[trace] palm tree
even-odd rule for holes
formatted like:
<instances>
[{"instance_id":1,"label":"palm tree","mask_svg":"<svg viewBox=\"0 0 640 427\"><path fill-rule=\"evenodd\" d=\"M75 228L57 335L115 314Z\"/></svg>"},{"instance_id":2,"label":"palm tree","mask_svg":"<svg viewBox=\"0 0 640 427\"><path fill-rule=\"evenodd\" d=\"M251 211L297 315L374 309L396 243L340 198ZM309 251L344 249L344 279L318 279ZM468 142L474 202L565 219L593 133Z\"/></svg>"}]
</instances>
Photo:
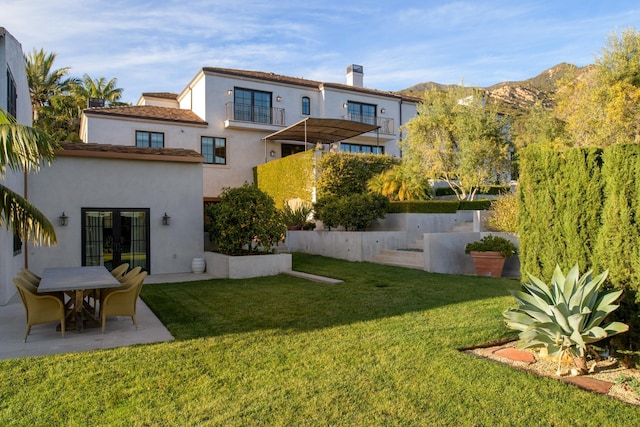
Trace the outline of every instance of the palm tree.
<instances>
[{"instance_id":1,"label":"palm tree","mask_svg":"<svg viewBox=\"0 0 640 427\"><path fill-rule=\"evenodd\" d=\"M34 117L34 121L38 120L38 115L41 108L48 104L51 97L67 91L72 83L77 82L77 79L64 79L71 67L66 67L58 69L52 69L56 54L54 53L47 53L42 49L39 50L33 49L33 51L24 57Z\"/></svg>"},{"instance_id":2,"label":"palm tree","mask_svg":"<svg viewBox=\"0 0 640 427\"><path fill-rule=\"evenodd\" d=\"M0 180L6 173L7 167L13 171L37 171L43 163L49 164L55 156L54 150L59 147L50 136L39 130L26 126L17 123L15 119L0 109ZM4 224L6 228L18 234L22 240L31 242L36 245L54 245L56 241L55 229L45 216L25 199L0 183L0 226Z\"/></svg>"},{"instance_id":3,"label":"palm tree","mask_svg":"<svg viewBox=\"0 0 640 427\"><path fill-rule=\"evenodd\" d=\"M72 90L75 96L82 98L85 101L83 105L87 105L87 101L91 98L96 98L104 100L110 105L122 105L123 103L118 102L122 95L123 89L116 87L117 83L117 78L113 78L108 81L104 76L93 80L89 75L85 74L80 83L73 85Z\"/></svg>"}]
</instances>

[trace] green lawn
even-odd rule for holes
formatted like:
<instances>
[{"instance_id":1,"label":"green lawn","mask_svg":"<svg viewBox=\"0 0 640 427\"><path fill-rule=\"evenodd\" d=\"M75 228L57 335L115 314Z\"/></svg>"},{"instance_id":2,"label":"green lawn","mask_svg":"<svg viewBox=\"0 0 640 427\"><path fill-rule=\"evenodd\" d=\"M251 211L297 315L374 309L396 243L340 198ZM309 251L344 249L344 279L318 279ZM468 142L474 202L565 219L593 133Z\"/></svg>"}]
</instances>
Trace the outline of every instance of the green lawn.
<instances>
[{"instance_id":1,"label":"green lawn","mask_svg":"<svg viewBox=\"0 0 640 427\"><path fill-rule=\"evenodd\" d=\"M511 336L502 323L501 312L514 303L507 290L519 286L514 280L431 274L421 271L294 254L294 269L344 279L343 285L325 285L287 276L240 280L223 280L144 286L142 297L177 338L176 342L110 350L0 361L0 426L9 425L212 425L233 426L262 425L421 426L434 425L583 426L630 425L640 420L640 409L560 383L457 352L457 348Z\"/></svg>"}]
</instances>

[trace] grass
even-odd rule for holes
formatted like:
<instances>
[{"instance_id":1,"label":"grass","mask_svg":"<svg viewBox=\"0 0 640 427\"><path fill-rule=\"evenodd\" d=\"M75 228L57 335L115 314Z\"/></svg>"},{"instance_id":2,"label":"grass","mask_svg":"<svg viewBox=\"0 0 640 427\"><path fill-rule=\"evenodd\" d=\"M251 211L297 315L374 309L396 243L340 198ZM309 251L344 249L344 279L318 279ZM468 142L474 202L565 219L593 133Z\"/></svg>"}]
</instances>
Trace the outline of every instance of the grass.
<instances>
[{"instance_id":1,"label":"grass","mask_svg":"<svg viewBox=\"0 0 640 427\"><path fill-rule=\"evenodd\" d=\"M325 285L287 276L240 280L222 280L144 286L142 297L176 337L176 342L61 355L0 361L0 425L220 425L229 426L264 425L415 426L434 425L625 425L640 416L640 409L610 399L459 352L455 349L510 336L503 324L500 312L515 303L507 291L519 286L515 280L431 274L421 271L294 254L295 269L345 280L341 285Z\"/></svg>"}]
</instances>

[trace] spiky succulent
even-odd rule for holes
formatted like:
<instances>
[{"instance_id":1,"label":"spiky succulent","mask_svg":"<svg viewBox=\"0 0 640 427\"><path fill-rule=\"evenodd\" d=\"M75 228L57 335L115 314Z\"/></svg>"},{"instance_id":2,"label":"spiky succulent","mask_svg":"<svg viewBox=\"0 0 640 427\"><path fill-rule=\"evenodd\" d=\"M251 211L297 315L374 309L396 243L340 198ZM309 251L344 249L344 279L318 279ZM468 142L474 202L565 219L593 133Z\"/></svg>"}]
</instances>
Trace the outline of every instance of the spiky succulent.
<instances>
[{"instance_id":1,"label":"spiky succulent","mask_svg":"<svg viewBox=\"0 0 640 427\"><path fill-rule=\"evenodd\" d=\"M603 320L619 306L615 303L622 294L622 290L614 290L600 291L609 271L591 278L592 270L580 276L577 263L564 277L559 265L555 268L550 287L537 278L529 275L529 283L522 284L525 291L511 291L520 306L504 311L507 327L521 331L518 344L519 348L546 347L550 356L555 356L567 351L576 359L580 359L586 364L587 345L601 340L607 337L627 331L628 325L618 322L611 322L601 326Z\"/></svg>"}]
</instances>

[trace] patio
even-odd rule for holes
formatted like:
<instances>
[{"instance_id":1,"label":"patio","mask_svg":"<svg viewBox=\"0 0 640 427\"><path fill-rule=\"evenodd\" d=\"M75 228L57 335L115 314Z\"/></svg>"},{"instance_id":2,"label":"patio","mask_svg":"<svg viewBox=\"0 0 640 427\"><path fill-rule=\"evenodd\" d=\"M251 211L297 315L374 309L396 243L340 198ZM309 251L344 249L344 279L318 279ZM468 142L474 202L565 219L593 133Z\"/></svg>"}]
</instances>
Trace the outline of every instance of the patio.
<instances>
[{"instance_id":1,"label":"patio","mask_svg":"<svg viewBox=\"0 0 640 427\"><path fill-rule=\"evenodd\" d=\"M133 345L172 341L174 338L142 300L138 300L137 307L137 313L138 331L133 325L130 317L108 317L106 333L102 334L99 327L85 329L79 333L67 329L64 339L60 336L60 332L56 332L54 323L36 325L32 327L27 342L23 342L25 326L25 310L17 292L11 299L8 304L0 307L0 360L16 358L120 347ZM211 275L186 273L182 274L152 275L145 279L144 285L148 286L157 283L167 283L184 282L207 279Z\"/></svg>"}]
</instances>

